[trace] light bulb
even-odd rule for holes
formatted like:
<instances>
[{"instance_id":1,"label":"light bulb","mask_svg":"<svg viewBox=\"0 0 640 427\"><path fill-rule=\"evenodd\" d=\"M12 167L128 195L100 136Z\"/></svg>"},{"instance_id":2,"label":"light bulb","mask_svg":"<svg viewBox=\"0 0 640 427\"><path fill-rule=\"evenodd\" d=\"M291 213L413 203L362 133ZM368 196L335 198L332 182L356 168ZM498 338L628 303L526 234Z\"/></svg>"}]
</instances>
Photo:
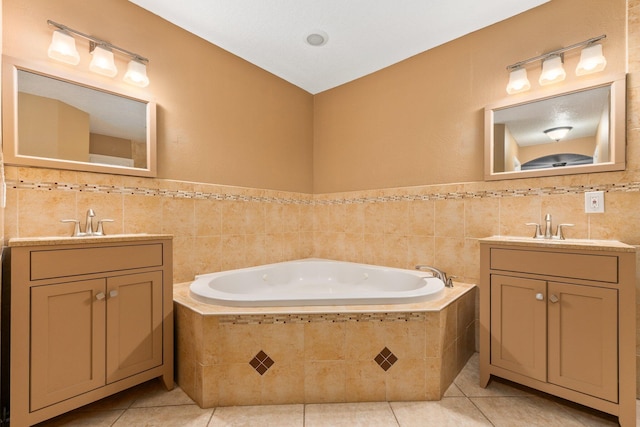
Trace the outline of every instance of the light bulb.
<instances>
[{"instance_id":1,"label":"light bulb","mask_svg":"<svg viewBox=\"0 0 640 427\"><path fill-rule=\"evenodd\" d=\"M97 45L92 52L93 57L89 66L90 71L110 77L114 77L117 73L117 69L114 62L114 56L112 51L108 47L104 46Z\"/></svg>"},{"instance_id":2,"label":"light bulb","mask_svg":"<svg viewBox=\"0 0 640 427\"><path fill-rule=\"evenodd\" d=\"M543 66L541 75L539 81L540 85L546 85L556 83L564 80L566 76L566 73L563 67L562 62L562 57L558 55L547 58L543 62Z\"/></svg>"},{"instance_id":3,"label":"light bulb","mask_svg":"<svg viewBox=\"0 0 640 427\"><path fill-rule=\"evenodd\" d=\"M72 35L65 31L61 30L57 30L53 32L52 41L48 49L48 56L53 59L76 66L80 61L80 57L75 45L75 40Z\"/></svg>"},{"instance_id":4,"label":"light bulb","mask_svg":"<svg viewBox=\"0 0 640 427\"><path fill-rule=\"evenodd\" d=\"M137 86L141 87L145 87L149 85L149 79L146 73L146 65L142 62L136 59L132 59L129 63L125 74L123 80L128 83Z\"/></svg>"},{"instance_id":5,"label":"light bulb","mask_svg":"<svg viewBox=\"0 0 640 427\"><path fill-rule=\"evenodd\" d=\"M580 60L576 69L576 75L580 76L601 71L606 67L607 62L602 52L602 44L594 44L586 47L582 50Z\"/></svg>"},{"instance_id":6,"label":"light bulb","mask_svg":"<svg viewBox=\"0 0 640 427\"><path fill-rule=\"evenodd\" d=\"M514 94L526 91L530 89L531 85L527 77L526 69L522 68L518 68L511 71L508 84L506 90L508 94Z\"/></svg>"}]
</instances>

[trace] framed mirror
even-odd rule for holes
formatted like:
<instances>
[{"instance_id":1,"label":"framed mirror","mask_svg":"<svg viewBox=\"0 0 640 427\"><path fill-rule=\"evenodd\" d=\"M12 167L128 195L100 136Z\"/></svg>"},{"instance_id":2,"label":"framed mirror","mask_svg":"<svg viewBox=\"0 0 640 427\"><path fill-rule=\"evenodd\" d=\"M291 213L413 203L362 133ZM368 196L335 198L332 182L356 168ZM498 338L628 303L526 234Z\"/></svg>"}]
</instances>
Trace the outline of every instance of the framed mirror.
<instances>
[{"instance_id":1,"label":"framed mirror","mask_svg":"<svg viewBox=\"0 0 640 427\"><path fill-rule=\"evenodd\" d=\"M535 94L510 98L485 108L485 180L495 180L625 170L626 112L625 75L592 80L588 85L562 85L541 97Z\"/></svg>"},{"instance_id":2,"label":"framed mirror","mask_svg":"<svg viewBox=\"0 0 640 427\"><path fill-rule=\"evenodd\" d=\"M150 177L156 176L156 104L147 99L71 75L63 70L47 69L5 56L3 60L3 155L6 164Z\"/></svg>"}]
</instances>

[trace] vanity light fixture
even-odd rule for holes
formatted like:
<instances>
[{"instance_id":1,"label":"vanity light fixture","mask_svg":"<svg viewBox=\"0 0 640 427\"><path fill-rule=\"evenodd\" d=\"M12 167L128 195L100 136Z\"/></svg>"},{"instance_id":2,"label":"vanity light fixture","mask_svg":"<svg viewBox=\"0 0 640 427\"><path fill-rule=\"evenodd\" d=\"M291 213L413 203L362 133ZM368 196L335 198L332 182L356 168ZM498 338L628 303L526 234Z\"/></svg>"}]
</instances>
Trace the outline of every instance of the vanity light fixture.
<instances>
[{"instance_id":1,"label":"vanity light fixture","mask_svg":"<svg viewBox=\"0 0 640 427\"><path fill-rule=\"evenodd\" d=\"M90 71L110 77L114 77L118 71L115 65L113 51L107 46L95 45L91 53L93 56L89 66Z\"/></svg>"},{"instance_id":2,"label":"vanity light fixture","mask_svg":"<svg viewBox=\"0 0 640 427\"><path fill-rule=\"evenodd\" d=\"M576 69L576 75L580 76L601 71L605 68L607 63L602 51L602 44L591 44L582 49L580 60Z\"/></svg>"},{"instance_id":3,"label":"vanity light fixture","mask_svg":"<svg viewBox=\"0 0 640 427\"><path fill-rule=\"evenodd\" d=\"M51 43L48 50L48 56L53 59L76 66L80 61L80 57L75 45L75 40L71 34L63 30L56 30L53 34Z\"/></svg>"},{"instance_id":4,"label":"vanity light fixture","mask_svg":"<svg viewBox=\"0 0 640 427\"><path fill-rule=\"evenodd\" d=\"M47 19L48 24L58 29L53 32L52 42L49 48L48 54L50 58L70 64L75 65L79 64L80 58L75 46L75 40L73 35L89 40L92 57L89 67L90 71L111 77L116 76L118 72L114 60L114 50L131 58L123 80L127 83L141 87L146 87L150 83L146 73L146 65L150 60L140 55L114 45L105 41L73 29L65 25L57 23Z\"/></svg>"},{"instance_id":5,"label":"vanity light fixture","mask_svg":"<svg viewBox=\"0 0 640 427\"><path fill-rule=\"evenodd\" d=\"M526 69L521 67L513 70L510 73L509 82L506 89L508 94L514 94L526 91L530 89L531 85L527 77Z\"/></svg>"},{"instance_id":6,"label":"vanity light fixture","mask_svg":"<svg viewBox=\"0 0 640 427\"><path fill-rule=\"evenodd\" d=\"M563 126L559 127L556 127L548 129L543 131L549 138L557 142L558 142L565 137L572 128L571 126Z\"/></svg>"},{"instance_id":7,"label":"vanity light fixture","mask_svg":"<svg viewBox=\"0 0 640 427\"><path fill-rule=\"evenodd\" d=\"M576 75L580 76L601 71L606 67L606 60L602 52L602 46L598 42L606 38L606 35L601 35L596 37L534 57L515 63L506 67L510 73L509 82L507 86L507 93L512 94L526 91L530 88L530 84L515 84L521 75L526 76L525 66L535 62L542 61L542 72L539 81L540 85L546 85L562 81L567 76L563 66L564 53L576 48L583 47L580 61L576 69ZM519 91L516 87L520 87Z\"/></svg>"},{"instance_id":8,"label":"vanity light fixture","mask_svg":"<svg viewBox=\"0 0 640 427\"><path fill-rule=\"evenodd\" d=\"M145 64L138 58L133 58L128 64L127 70L123 79L126 82L130 84L142 87L148 86L149 82L149 78L147 77Z\"/></svg>"},{"instance_id":9,"label":"vanity light fixture","mask_svg":"<svg viewBox=\"0 0 640 427\"><path fill-rule=\"evenodd\" d=\"M539 81L540 85L547 85L555 83L562 81L566 78L566 73L563 66L563 55L561 54L559 55L553 55L544 60L542 64L542 72L540 76Z\"/></svg>"}]
</instances>

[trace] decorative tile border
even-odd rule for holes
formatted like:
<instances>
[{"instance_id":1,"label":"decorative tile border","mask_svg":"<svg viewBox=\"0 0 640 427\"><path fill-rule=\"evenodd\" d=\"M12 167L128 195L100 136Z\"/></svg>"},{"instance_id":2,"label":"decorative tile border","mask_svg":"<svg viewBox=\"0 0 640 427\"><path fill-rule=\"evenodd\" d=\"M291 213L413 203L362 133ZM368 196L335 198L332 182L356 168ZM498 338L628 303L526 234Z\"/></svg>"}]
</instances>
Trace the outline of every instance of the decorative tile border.
<instances>
[{"instance_id":1,"label":"decorative tile border","mask_svg":"<svg viewBox=\"0 0 640 427\"><path fill-rule=\"evenodd\" d=\"M224 315L216 316L220 324L249 325L272 324L290 324L313 323L333 323L356 322L404 322L417 321L422 322L426 321L426 314L423 312L396 312L394 313L339 313L317 314L284 314L244 315Z\"/></svg>"},{"instance_id":2,"label":"decorative tile border","mask_svg":"<svg viewBox=\"0 0 640 427\"><path fill-rule=\"evenodd\" d=\"M312 205L314 201L295 198L283 198L220 193L211 193L196 191L173 190L136 187L84 184L69 184L53 182L31 182L8 180L7 186L14 189L26 189L54 191L88 192L95 193L151 196L186 199L214 200L223 201L237 201L271 203Z\"/></svg>"},{"instance_id":3,"label":"decorative tile border","mask_svg":"<svg viewBox=\"0 0 640 427\"><path fill-rule=\"evenodd\" d=\"M316 199L273 197L193 191L159 189L136 187L83 184L74 184L51 182L32 182L8 180L6 186L16 189L31 189L36 190L86 192L110 194L137 195L187 199L230 201L327 206L332 205L378 203L409 201L450 200L534 196L566 194L581 194L588 191L623 192L640 192L640 182L592 185L558 186L534 188L453 192L437 193L429 193L426 188L424 194L398 195L371 197L363 197L326 199L314 198Z\"/></svg>"}]
</instances>

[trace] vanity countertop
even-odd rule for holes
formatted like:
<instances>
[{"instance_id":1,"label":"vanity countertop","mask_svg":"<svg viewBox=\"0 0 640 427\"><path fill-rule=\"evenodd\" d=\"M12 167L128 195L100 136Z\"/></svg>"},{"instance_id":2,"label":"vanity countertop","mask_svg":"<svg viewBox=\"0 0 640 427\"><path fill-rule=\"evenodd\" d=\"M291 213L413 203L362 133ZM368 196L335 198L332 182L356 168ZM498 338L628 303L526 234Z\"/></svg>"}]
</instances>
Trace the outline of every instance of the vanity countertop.
<instances>
[{"instance_id":1,"label":"vanity countertop","mask_svg":"<svg viewBox=\"0 0 640 427\"><path fill-rule=\"evenodd\" d=\"M491 237L478 239L482 243L498 243L510 246L535 247L547 248L554 247L560 247L566 249L587 249L595 251L601 250L604 251L633 252L637 251L635 247L615 240L605 240L573 239L560 240L550 239L535 239L531 237L505 236L493 236Z\"/></svg>"},{"instance_id":2,"label":"vanity countertop","mask_svg":"<svg viewBox=\"0 0 640 427\"><path fill-rule=\"evenodd\" d=\"M117 234L102 236L86 236L74 237L70 236L66 237L57 236L43 237L35 237L13 238L9 239L8 245L11 247L38 246L74 244L112 243L166 239L171 239L174 237L169 234Z\"/></svg>"}]
</instances>

